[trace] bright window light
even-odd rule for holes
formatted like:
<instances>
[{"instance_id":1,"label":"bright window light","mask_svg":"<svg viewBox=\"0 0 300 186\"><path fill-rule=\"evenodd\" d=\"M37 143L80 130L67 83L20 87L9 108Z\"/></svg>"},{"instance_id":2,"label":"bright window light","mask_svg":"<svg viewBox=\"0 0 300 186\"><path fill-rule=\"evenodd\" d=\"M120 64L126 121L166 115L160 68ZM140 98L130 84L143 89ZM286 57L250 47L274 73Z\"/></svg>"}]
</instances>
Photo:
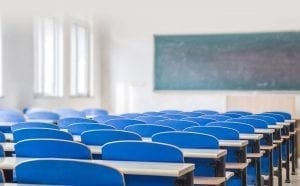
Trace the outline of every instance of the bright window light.
<instances>
[{"instance_id":1,"label":"bright window light","mask_svg":"<svg viewBox=\"0 0 300 186\"><path fill-rule=\"evenodd\" d=\"M35 95L48 96L59 97L63 95L63 47L62 28L62 24L57 19L53 18L37 18L35 24L35 71Z\"/></svg>"}]
</instances>

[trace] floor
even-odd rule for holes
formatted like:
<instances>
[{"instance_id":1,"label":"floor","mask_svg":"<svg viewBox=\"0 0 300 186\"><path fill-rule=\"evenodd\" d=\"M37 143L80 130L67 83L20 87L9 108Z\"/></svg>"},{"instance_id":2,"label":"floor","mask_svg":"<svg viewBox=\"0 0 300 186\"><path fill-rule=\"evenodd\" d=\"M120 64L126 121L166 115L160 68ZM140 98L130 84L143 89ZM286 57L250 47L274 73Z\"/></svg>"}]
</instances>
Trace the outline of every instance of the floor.
<instances>
[{"instance_id":1,"label":"floor","mask_svg":"<svg viewBox=\"0 0 300 186\"><path fill-rule=\"evenodd\" d=\"M291 183L285 183L285 169L283 169L283 185L288 186L300 186L300 159L298 159L298 168L296 170L296 175L291 175ZM275 177L274 184L275 185L279 185L277 184L277 180Z\"/></svg>"}]
</instances>

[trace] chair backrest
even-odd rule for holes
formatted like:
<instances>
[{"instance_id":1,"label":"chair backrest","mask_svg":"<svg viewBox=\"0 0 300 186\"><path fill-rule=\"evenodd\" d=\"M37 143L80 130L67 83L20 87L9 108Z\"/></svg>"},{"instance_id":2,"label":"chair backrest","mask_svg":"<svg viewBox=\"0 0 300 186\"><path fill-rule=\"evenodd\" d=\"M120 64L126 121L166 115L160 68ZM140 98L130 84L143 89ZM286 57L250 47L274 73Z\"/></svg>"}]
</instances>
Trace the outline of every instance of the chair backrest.
<instances>
[{"instance_id":1,"label":"chair backrest","mask_svg":"<svg viewBox=\"0 0 300 186\"><path fill-rule=\"evenodd\" d=\"M116 128L117 129L123 129L127 126L135 124L145 124L145 122L133 119L111 119L113 120L109 120L104 123L112 126Z\"/></svg>"},{"instance_id":2,"label":"chair backrest","mask_svg":"<svg viewBox=\"0 0 300 186\"><path fill-rule=\"evenodd\" d=\"M205 114L198 112L183 112L179 114L184 115L188 117L199 117Z\"/></svg>"},{"instance_id":3,"label":"chair backrest","mask_svg":"<svg viewBox=\"0 0 300 186\"><path fill-rule=\"evenodd\" d=\"M0 142L6 142L6 139L4 133L0 131Z\"/></svg>"},{"instance_id":4,"label":"chair backrest","mask_svg":"<svg viewBox=\"0 0 300 186\"><path fill-rule=\"evenodd\" d=\"M5 155L5 153L2 145L0 145L0 157L4 157ZM0 168L0 170L1 170L1 169Z\"/></svg>"},{"instance_id":5,"label":"chair backrest","mask_svg":"<svg viewBox=\"0 0 300 186\"><path fill-rule=\"evenodd\" d=\"M85 145L77 142L65 140L53 139L49 139L43 138L45 139L30 139L21 141L15 144L15 152L17 157L21 157L42 158L64 158L85 159L91 159L92 155L90 149Z\"/></svg>"},{"instance_id":6,"label":"chair backrest","mask_svg":"<svg viewBox=\"0 0 300 186\"><path fill-rule=\"evenodd\" d=\"M83 118L63 118L65 119L61 119L57 121L57 125L61 128L65 128L70 125L76 123L97 123L97 121L89 119Z\"/></svg>"},{"instance_id":7,"label":"chair backrest","mask_svg":"<svg viewBox=\"0 0 300 186\"><path fill-rule=\"evenodd\" d=\"M156 134L152 136L152 141L157 142L165 143L169 144L174 145L180 148L189 148L214 149L218 149L219 147L219 143L217 139L211 135L206 134L202 133L189 132L185 131L172 131L170 132L164 132Z\"/></svg>"},{"instance_id":8,"label":"chair backrest","mask_svg":"<svg viewBox=\"0 0 300 186\"><path fill-rule=\"evenodd\" d=\"M21 113L8 111L2 110L4 111L0 111L0 122L10 122L14 123L19 122L24 122L25 120L24 116Z\"/></svg>"},{"instance_id":9,"label":"chair backrest","mask_svg":"<svg viewBox=\"0 0 300 186\"><path fill-rule=\"evenodd\" d=\"M39 111L35 112L30 112L25 115L31 120L50 120L55 121L59 120L59 114L53 112L47 111Z\"/></svg>"},{"instance_id":10,"label":"chair backrest","mask_svg":"<svg viewBox=\"0 0 300 186\"><path fill-rule=\"evenodd\" d=\"M228 116L232 118L239 118L243 116L241 114L233 113L224 113L220 115Z\"/></svg>"},{"instance_id":11,"label":"chair backrest","mask_svg":"<svg viewBox=\"0 0 300 186\"><path fill-rule=\"evenodd\" d=\"M102 156L104 160L112 160L131 161L135 161L156 162L184 162L183 154L180 149L176 147L171 145L154 142L132 141L119 141L108 143L102 147Z\"/></svg>"},{"instance_id":12,"label":"chair backrest","mask_svg":"<svg viewBox=\"0 0 300 186\"><path fill-rule=\"evenodd\" d=\"M173 128L178 131L181 131L185 129L186 128L194 126L199 126L198 123L190 121L182 120L166 119L168 120L165 120L157 121L155 124L166 126Z\"/></svg>"},{"instance_id":13,"label":"chair backrest","mask_svg":"<svg viewBox=\"0 0 300 186\"><path fill-rule=\"evenodd\" d=\"M82 143L89 145L99 145L101 146L105 144L106 143L115 141L134 140L140 141L143 139L137 134L132 132L120 130L105 129L103 130L92 130L84 132L81 135L81 139Z\"/></svg>"},{"instance_id":14,"label":"chair backrest","mask_svg":"<svg viewBox=\"0 0 300 186\"><path fill-rule=\"evenodd\" d=\"M46 138L55 139L69 140L72 141L73 139L72 135L70 133L54 129L38 128L27 128L25 129L20 129L13 132L13 136L14 142L18 142L23 140L30 139Z\"/></svg>"},{"instance_id":15,"label":"chair backrest","mask_svg":"<svg viewBox=\"0 0 300 186\"><path fill-rule=\"evenodd\" d=\"M196 127L191 127L184 130L185 131L189 132L202 133L211 135L217 138L217 139L224 140L239 140L239 133L237 130L230 128L226 127L214 126L200 126Z\"/></svg>"},{"instance_id":16,"label":"chair backrest","mask_svg":"<svg viewBox=\"0 0 300 186\"><path fill-rule=\"evenodd\" d=\"M204 126L208 123L212 122L216 122L218 120L208 118L204 118L200 116L201 117L189 117L182 119L185 120L192 121L197 123L201 126Z\"/></svg>"},{"instance_id":17,"label":"chair backrest","mask_svg":"<svg viewBox=\"0 0 300 186\"><path fill-rule=\"evenodd\" d=\"M145 115L152 116L159 116L164 114L166 113L161 112L150 111L142 113Z\"/></svg>"},{"instance_id":18,"label":"chair backrest","mask_svg":"<svg viewBox=\"0 0 300 186\"><path fill-rule=\"evenodd\" d=\"M192 112L196 112L203 113L205 115L211 115L218 114L218 112L217 111L209 110L199 109L201 110L195 110Z\"/></svg>"},{"instance_id":19,"label":"chair backrest","mask_svg":"<svg viewBox=\"0 0 300 186\"><path fill-rule=\"evenodd\" d=\"M238 114L244 116L248 115L252 115L252 113L251 112L243 111L228 111L225 113L231 113Z\"/></svg>"},{"instance_id":20,"label":"chair backrest","mask_svg":"<svg viewBox=\"0 0 300 186\"><path fill-rule=\"evenodd\" d=\"M290 113L281 111L273 111L271 112L264 112L266 113L277 114L281 115L287 120L288 120L292 119L292 115Z\"/></svg>"},{"instance_id":21,"label":"chair backrest","mask_svg":"<svg viewBox=\"0 0 300 186\"><path fill-rule=\"evenodd\" d=\"M76 123L69 125L67 128L68 132L69 132L73 135L79 135L86 131L92 130L109 129L116 129L112 126L106 125L107 124L89 123Z\"/></svg>"},{"instance_id":22,"label":"chair backrest","mask_svg":"<svg viewBox=\"0 0 300 186\"><path fill-rule=\"evenodd\" d=\"M243 117L241 118L235 118L227 120L229 122L237 122L249 124L253 126L255 128L266 128L264 129L268 128L268 123L265 121L260 119L256 119L252 118Z\"/></svg>"},{"instance_id":23,"label":"chair backrest","mask_svg":"<svg viewBox=\"0 0 300 186\"><path fill-rule=\"evenodd\" d=\"M56 185L106 185L125 186L123 174L114 168L105 165L97 164L89 162L85 162L73 160L51 159L44 159L42 160L32 160L26 161L17 165L15 169L16 173L16 180L18 183L29 184Z\"/></svg>"},{"instance_id":24,"label":"chair backrest","mask_svg":"<svg viewBox=\"0 0 300 186\"><path fill-rule=\"evenodd\" d=\"M257 114L260 115L267 116L275 118L277 121L278 122L284 122L285 120L284 116L283 116L279 114L265 113L261 114Z\"/></svg>"},{"instance_id":25,"label":"chair backrest","mask_svg":"<svg viewBox=\"0 0 300 186\"><path fill-rule=\"evenodd\" d=\"M75 109L67 108L62 108L58 109L55 109L54 112L58 114L59 114L59 115L61 119L66 118L84 118L86 117L84 113L76 110Z\"/></svg>"},{"instance_id":26,"label":"chair backrest","mask_svg":"<svg viewBox=\"0 0 300 186\"><path fill-rule=\"evenodd\" d=\"M31 128L43 128L54 129L58 130L60 128L57 125L48 123L38 122L20 122L22 123L17 123L12 125L11 127L11 131L13 132L20 129Z\"/></svg>"},{"instance_id":27,"label":"chair backrest","mask_svg":"<svg viewBox=\"0 0 300 186\"><path fill-rule=\"evenodd\" d=\"M99 115L108 115L108 111L104 109L96 108L88 108L81 111L88 117L91 117L92 118Z\"/></svg>"},{"instance_id":28,"label":"chair backrest","mask_svg":"<svg viewBox=\"0 0 300 186\"><path fill-rule=\"evenodd\" d=\"M161 115L161 116L167 119L182 119L187 117L187 116L179 114L165 114Z\"/></svg>"},{"instance_id":29,"label":"chair backrest","mask_svg":"<svg viewBox=\"0 0 300 186\"><path fill-rule=\"evenodd\" d=\"M137 120L142 121L148 124L151 124L156 122L156 121L168 119L168 118L161 116L141 116L134 119Z\"/></svg>"},{"instance_id":30,"label":"chair backrest","mask_svg":"<svg viewBox=\"0 0 300 186\"><path fill-rule=\"evenodd\" d=\"M119 115L124 118L130 119L134 119L141 116L144 116L144 114L138 113L127 113Z\"/></svg>"},{"instance_id":31,"label":"chair backrest","mask_svg":"<svg viewBox=\"0 0 300 186\"><path fill-rule=\"evenodd\" d=\"M214 114L216 115L204 115L200 117L212 119L219 121L225 121L229 119L231 119L231 117L219 114Z\"/></svg>"},{"instance_id":32,"label":"chair backrest","mask_svg":"<svg viewBox=\"0 0 300 186\"><path fill-rule=\"evenodd\" d=\"M263 115L247 115L249 116L245 116L241 118L250 118L262 120L266 122L267 122L267 124L271 125L275 125L277 121L274 117L267 116Z\"/></svg>"},{"instance_id":33,"label":"chair backrest","mask_svg":"<svg viewBox=\"0 0 300 186\"><path fill-rule=\"evenodd\" d=\"M179 114L183 112L179 110L178 110L162 110L159 112L166 114Z\"/></svg>"},{"instance_id":34,"label":"chair backrest","mask_svg":"<svg viewBox=\"0 0 300 186\"><path fill-rule=\"evenodd\" d=\"M125 128L126 131L129 131L134 132L138 134L143 137L150 137L155 134L157 133L171 131L175 131L175 129L171 128L171 127L159 125L153 124L136 124L134 125L130 125Z\"/></svg>"},{"instance_id":35,"label":"chair backrest","mask_svg":"<svg viewBox=\"0 0 300 186\"><path fill-rule=\"evenodd\" d=\"M247 133L251 134L254 133L254 127L250 125L245 123L235 122L219 121L221 122L215 122L209 123L205 126L219 126L231 128L236 130L240 132L238 133Z\"/></svg>"},{"instance_id":36,"label":"chair backrest","mask_svg":"<svg viewBox=\"0 0 300 186\"><path fill-rule=\"evenodd\" d=\"M107 121L114 119L126 119L124 117L112 115L100 115L95 117L92 119L100 123L105 123Z\"/></svg>"}]
</instances>

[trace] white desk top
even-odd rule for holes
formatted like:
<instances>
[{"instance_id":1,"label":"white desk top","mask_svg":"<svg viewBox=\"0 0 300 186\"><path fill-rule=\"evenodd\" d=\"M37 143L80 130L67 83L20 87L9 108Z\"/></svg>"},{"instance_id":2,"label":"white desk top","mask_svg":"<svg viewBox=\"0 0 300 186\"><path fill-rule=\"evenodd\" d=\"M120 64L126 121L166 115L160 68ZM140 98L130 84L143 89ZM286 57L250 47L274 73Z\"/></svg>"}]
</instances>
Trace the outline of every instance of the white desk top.
<instances>
[{"instance_id":1,"label":"white desk top","mask_svg":"<svg viewBox=\"0 0 300 186\"><path fill-rule=\"evenodd\" d=\"M285 122L291 122L289 123L293 122L297 122L296 121L295 119L291 119L289 120L285 120Z\"/></svg>"},{"instance_id":2,"label":"white desk top","mask_svg":"<svg viewBox=\"0 0 300 186\"><path fill-rule=\"evenodd\" d=\"M194 166L193 164L185 163L167 163L155 162L121 161L96 160L76 160L78 161L89 162L110 166L115 168L125 174L138 175L145 175L162 176L179 177L184 175L194 170ZM6 169L11 170L15 169L16 165L22 162L30 160L34 160L31 158L24 158L10 157L6 157L4 158L0 158L0 168L2 169Z\"/></svg>"},{"instance_id":3,"label":"white desk top","mask_svg":"<svg viewBox=\"0 0 300 186\"><path fill-rule=\"evenodd\" d=\"M239 135L240 139L245 140L259 140L263 138L263 135L261 134L250 134L240 133Z\"/></svg>"},{"instance_id":4,"label":"white desk top","mask_svg":"<svg viewBox=\"0 0 300 186\"><path fill-rule=\"evenodd\" d=\"M13 141L13 134L11 133L4 133L5 137L5 139L9 141Z\"/></svg>"},{"instance_id":5,"label":"white desk top","mask_svg":"<svg viewBox=\"0 0 300 186\"><path fill-rule=\"evenodd\" d=\"M291 124L288 122L276 122L276 126L277 125L289 126Z\"/></svg>"},{"instance_id":6,"label":"white desk top","mask_svg":"<svg viewBox=\"0 0 300 186\"><path fill-rule=\"evenodd\" d=\"M268 125L268 128L271 129L280 129L284 127L281 125Z\"/></svg>"},{"instance_id":7,"label":"white desk top","mask_svg":"<svg viewBox=\"0 0 300 186\"><path fill-rule=\"evenodd\" d=\"M53 120L39 119L27 119L26 122L36 122L49 123L53 124L57 121Z\"/></svg>"},{"instance_id":8,"label":"white desk top","mask_svg":"<svg viewBox=\"0 0 300 186\"><path fill-rule=\"evenodd\" d=\"M255 133L269 134L271 134L275 132L275 130L273 129L255 129Z\"/></svg>"}]
</instances>

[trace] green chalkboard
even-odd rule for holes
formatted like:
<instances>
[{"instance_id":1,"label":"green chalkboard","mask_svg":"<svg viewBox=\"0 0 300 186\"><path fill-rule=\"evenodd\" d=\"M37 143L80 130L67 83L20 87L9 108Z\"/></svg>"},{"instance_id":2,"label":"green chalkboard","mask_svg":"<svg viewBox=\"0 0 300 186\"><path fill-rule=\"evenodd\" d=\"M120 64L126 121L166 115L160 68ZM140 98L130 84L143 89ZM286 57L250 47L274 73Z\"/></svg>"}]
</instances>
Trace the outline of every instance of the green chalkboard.
<instances>
[{"instance_id":1,"label":"green chalkboard","mask_svg":"<svg viewBox=\"0 0 300 186\"><path fill-rule=\"evenodd\" d=\"M190 35L158 35L154 37L155 48L154 89L157 90L292 90L300 90L300 32L272 32L268 33L250 33L228 34Z\"/></svg>"}]
</instances>

